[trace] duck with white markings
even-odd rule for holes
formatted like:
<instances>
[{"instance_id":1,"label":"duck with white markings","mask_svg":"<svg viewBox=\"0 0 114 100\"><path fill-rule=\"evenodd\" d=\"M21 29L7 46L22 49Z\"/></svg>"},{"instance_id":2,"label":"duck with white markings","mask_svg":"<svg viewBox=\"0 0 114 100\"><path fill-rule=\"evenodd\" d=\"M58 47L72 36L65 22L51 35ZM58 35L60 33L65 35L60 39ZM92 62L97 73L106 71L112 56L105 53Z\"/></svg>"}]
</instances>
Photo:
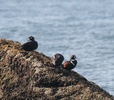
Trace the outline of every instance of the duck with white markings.
<instances>
[{"instance_id":1,"label":"duck with white markings","mask_svg":"<svg viewBox=\"0 0 114 100\"><path fill-rule=\"evenodd\" d=\"M72 55L69 61L64 62L62 67L67 70L71 70L76 67L77 63L76 56L74 55Z\"/></svg>"},{"instance_id":2,"label":"duck with white markings","mask_svg":"<svg viewBox=\"0 0 114 100\"><path fill-rule=\"evenodd\" d=\"M22 45L22 49L24 49L26 51L32 51L36 49L37 49L38 45L38 42L34 40L36 39L32 36L30 36L28 42L27 42Z\"/></svg>"},{"instance_id":3,"label":"duck with white markings","mask_svg":"<svg viewBox=\"0 0 114 100\"><path fill-rule=\"evenodd\" d=\"M55 57L51 57L53 58L51 59L54 66L61 66L63 61L64 61L64 56L62 54L58 53L57 53L53 56Z\"/></svg>"}]
</instances>

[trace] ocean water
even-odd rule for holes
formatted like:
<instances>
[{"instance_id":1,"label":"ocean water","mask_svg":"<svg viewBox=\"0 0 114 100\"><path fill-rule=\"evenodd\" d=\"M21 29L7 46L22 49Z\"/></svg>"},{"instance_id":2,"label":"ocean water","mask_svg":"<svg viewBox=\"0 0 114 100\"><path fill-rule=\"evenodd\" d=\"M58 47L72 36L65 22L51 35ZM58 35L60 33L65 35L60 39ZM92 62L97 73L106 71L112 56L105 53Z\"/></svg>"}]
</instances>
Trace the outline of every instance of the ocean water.
<instances>
[{"instance_id":1,"label":"ocean water","mask_svg":"<svg viewBox=\"0 0 114 100\"><path fill-rule=\"evenodd\" d=\"M85 77L89 80L94 82L107 91L111 94L114 95L114 0L10 0L4 1L6 0L0 0L0 38L5 38L11 40L18 41L22 43L26 42L27 38L32 35L38 41L39 45L38 49L36 51L42 52L48 56L52 56L56 53L60 53L64 55L65 59L66 60L70 60L69 59L72 54L76 54L78 62L77 66L74 70Z\"/></svg>"}]
</instances>

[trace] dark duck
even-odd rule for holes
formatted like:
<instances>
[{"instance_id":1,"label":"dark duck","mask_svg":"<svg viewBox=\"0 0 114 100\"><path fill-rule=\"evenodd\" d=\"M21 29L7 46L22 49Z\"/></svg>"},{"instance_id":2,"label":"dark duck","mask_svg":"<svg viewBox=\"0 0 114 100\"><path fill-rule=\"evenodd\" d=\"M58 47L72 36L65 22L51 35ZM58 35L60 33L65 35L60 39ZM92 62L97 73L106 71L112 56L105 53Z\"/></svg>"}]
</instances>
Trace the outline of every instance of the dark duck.
<instances>
[{"instance_id":1,"label":"dark duck","mask_svg":"<svg viewBox=\"0 0 114 100\"><path fill-rule=\"evenodd\" d=\"M54 66L61 66L63 61L64 61L64 58L62 54L57 53L53 56L55 57L51 57L53 58L51 59Z\"/></svg>"},{"instance_id":2,"label":"dark duck","mask_svg":"<svg viewBox=\"0 0 114 100\"><path fill-rule=\"evenodd\" d=\"M26 51L32 51L36 49L37 49L38 45L37 41L34 40L36 39L32 36L30 36L28 42L27 42L22 45L22 49L24 49Z\"/></svg>"},{"instance_id":3,"label":"dark duck","mask_svg":"<svg viewBox=\"0 0 114 100\"><path fill-rule=\"evenodd\" d=\"M64 62L62 67L67 70L71 70L76 67L77 63L76 56L74 55L72 55L70 59L70 61L68 61Z\"/></svg>"}]
</instances>

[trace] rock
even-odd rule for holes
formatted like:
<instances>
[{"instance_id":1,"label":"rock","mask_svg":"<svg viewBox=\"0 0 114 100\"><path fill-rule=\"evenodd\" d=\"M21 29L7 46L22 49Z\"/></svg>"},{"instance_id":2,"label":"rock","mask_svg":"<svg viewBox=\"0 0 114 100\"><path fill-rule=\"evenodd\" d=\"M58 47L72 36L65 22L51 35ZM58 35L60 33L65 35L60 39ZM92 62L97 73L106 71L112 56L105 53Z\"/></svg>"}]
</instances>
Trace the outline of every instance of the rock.
<instances>
[{"instance_id":1,"label":"rock","mask_svg":"<svg viewBox=\"0 0 114 100\"><path fill-rule=\"evenodd\" d=\"M114 97L94 83L89 81L85 78L77 73L78 72L71 71L71 73L70 73L64 69L60 68L56 68L52 66L51 62L51 58L44 55L44 54L34 51L28 52L20 49L21 45L19 42L15 42L10 40L1 39L0 42L0 99L3 100L60 100L58 99L65 100L114 100Z\"/></svg>"}]
</instances>

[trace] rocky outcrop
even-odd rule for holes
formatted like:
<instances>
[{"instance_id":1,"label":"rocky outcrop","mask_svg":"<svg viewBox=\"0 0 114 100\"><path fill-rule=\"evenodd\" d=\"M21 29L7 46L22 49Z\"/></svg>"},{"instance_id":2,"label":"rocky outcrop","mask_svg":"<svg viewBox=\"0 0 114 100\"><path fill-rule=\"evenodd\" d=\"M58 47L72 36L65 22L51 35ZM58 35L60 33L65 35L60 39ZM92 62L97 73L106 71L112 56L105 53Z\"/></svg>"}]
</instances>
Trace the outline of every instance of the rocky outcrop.
<instances>
[{"instance_id":1,"label":"rocky outcrop","mask_svg":"<svg viewBox=\"0 0 114 100\"><path fill-rule=\"evenodd\" d=\"M2 39L0 41L0 99L3 100L60 100L58 99L65 100L114 100L114 97L94 83L89 81L85 78L77 73L73 71L69 72L64 69L60 68L56 68L52 66L50 57L48 57L41 53L34 51L30 52L26 52L26 51L20 49L20 43L8 40Z\"/></svg>"}]
</instances>

